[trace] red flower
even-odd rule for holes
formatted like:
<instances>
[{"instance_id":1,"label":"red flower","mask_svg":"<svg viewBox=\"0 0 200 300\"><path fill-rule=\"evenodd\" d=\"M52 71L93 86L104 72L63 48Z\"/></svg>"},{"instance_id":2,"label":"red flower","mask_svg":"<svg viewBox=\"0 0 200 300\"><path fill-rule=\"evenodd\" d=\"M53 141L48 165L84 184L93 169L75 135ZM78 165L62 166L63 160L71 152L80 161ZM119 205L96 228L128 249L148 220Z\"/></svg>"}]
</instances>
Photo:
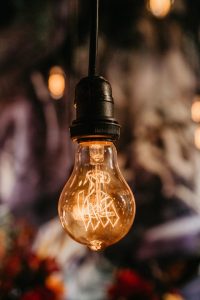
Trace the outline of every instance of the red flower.
<instances>
[{"instance_id":1,"label":"red flower","mask_svg":"<svg viewBox=\"0 0 200 300\"><path fill-rule=\"evenodd\" d=\"M39 258L36 254L32 253L29 253L27 256L27 262L30 269L35 271L38 270L39 266L41 262Z\"/></svg>"},{"instance_id":2,"label":"red flower","mask_svg":"<svg viewBox=\"0 0 200 300\"><path fill-rule=\"evenodd\" d=\"M138 299L152 300L156 300L156 299L153 294L153 287L148 281L144 279L139 275L132 271L128 269L126 269L118 272L116 277L116 281L114 285L109 288L109 295L111 300L122 298L128 299L135 296L137 300Z\"/></svg>"},{"instance_id":3,"label":"red flower","mask_svg":"<svg viewBox=\"0 0 200 300\"><path fill-rule=\"evenodd\" d=\"M58 264L57 264L55 259L51 258L46 258L42 260L42 266L43 266L45 271L47 274L52 273L58 271L59 271L59 269Z\"/></svg>"},{"instance_id":4,"label":"red flower","mask_svg":"<svg viewBox=\"0 0 200 300\"><path fill-rule=\"evenodd\" d=\"M21 264L20 257L18 255L14 255L9 257L8 257L5 263L5 268L7 277L12 277L12 278L14 277L20 272L21 268Z\"/></svg>"},{"instance_id":5,"label":"red flower","mask_svg":"<svg viewBox=\"0 0 200 300\"><path fill-rule=\"evenodd\" d=\"M56 300L56 295L51 291L45 288L40 287L42 288L37 288L34 290L29 291L24 294L21 298L21 300L48 300L46 299L51 300Z\"/></svg>"},{"instance_id":6,"label":"red flower","mask_svg":"<svg viewBox=\"0 0 200 300\"><path fill-rule=\"evenodd\" d=\"M28 224L26 220L18 220L16 226L16 230L17 228L18 233L15 240L15 247L18 249L22 249L24 252L27 247L29 249L31 243L33 239L35 232L35 230Z\"/></svg>"},{"instance_id":7,"label":"red flower","mask_svg":"<svg viewBox=\"0 0 200 300\"><path fill-rule=\"evenodd\" d=\"M12 289L13 283L12 281L8 280L7 280L3 279L5 280L0 280L0 291L3 293L7 293Z\"/></svg>"},{"instance_id":8,"label":"red flower","mask_svg":"<svg viewBox=\"0 0 200 300\"><path fill-rule=\"evenodd\" d=\"M62 284L55 280L52 273L59 271L59 267L54 259L50 258L43 259L31 250L33 231L27 224L22 222L17 226L13 226L14 230L12 234L12 242L9 249L1 263L0 274L0 293L3 297L3 299L8 299L11 294L15 291L21 295L20 300L56 300L60 299L62 290Z\"/></svg>"},{"instance_id":9,"label":"red flower","mask_svg":"<svg viewBox=\"0 0 200 300\"><path fill-rule=\"evenodd\" d=\"M30 291L26 293L22 296L21 300L42 300L40 293L39 295L37 291Z\"/></svg>"}]
</instances>

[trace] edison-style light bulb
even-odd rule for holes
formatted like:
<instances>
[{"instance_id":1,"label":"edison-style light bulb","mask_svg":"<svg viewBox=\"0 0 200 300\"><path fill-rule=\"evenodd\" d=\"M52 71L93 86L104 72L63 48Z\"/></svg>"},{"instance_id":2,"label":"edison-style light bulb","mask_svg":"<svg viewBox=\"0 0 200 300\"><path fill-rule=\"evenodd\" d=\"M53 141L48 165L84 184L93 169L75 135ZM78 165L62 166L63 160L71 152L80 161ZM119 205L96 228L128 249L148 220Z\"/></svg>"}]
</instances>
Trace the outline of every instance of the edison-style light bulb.
<instances>
[{"instance_id":1,"label":"edison-style light bulb","mask_svg":"<svg viewBox=\"0 0 200 300\"><path fill-rule=\"evenodd\" d=\"M75 102L76 116L70 127L70 133L72 140L78 142L74 169L70 178L66 184L61 194L59 201L59 216L63 227L72 238L78 242L88 246L92 250L100 250L115 243L125 236L132 225L135 214L135 204L133 195L129 187L123 177L118 167L116 150L113 142L119 139L120 133L120 126L114 116L114 101L112 95L112 90L108 81L102 77L91 75L80 80L75 89Z\"/></svg>"},{"instance_id":2,"label":"edison-style light bulb","mask_svg":"<svg viewBox=\"0 0 200 300\"><path fill-rule=\"evenodd\" d=\"M59 204L59 215L63 227L74 240L87 246L93 250L100 250L118 241L126 235L132 225L135 214L135 204L134 197L130 189L122 175L119 169L117 161L117 154L115 146L112 142L104 141L85 141L79 143L75 159L75 165L71 176L64 188L60 197Z\"/></svg>"}]
</instances>

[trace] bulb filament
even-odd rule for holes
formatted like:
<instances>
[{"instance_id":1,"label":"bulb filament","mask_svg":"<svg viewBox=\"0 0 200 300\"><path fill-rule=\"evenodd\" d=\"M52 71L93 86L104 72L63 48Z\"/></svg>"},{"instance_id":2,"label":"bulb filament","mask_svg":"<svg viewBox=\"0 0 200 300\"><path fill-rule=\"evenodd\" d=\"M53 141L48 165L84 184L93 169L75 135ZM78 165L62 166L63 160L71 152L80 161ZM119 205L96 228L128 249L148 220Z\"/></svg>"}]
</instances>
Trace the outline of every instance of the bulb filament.
<instances>
[{"instance_id":1,"label":"bulb filament","mask_svg":"<svg viewBox=\"0 0 200 300\"><path fill-rule=\"evenodd\" d=\"M87 193L83 190L78 193L78 207L80 216L84 224L86 231L90 228L94 231L101 225L105 228L110 224L114 227L117 223L119 219L114 203L113 199L106 193L105 189L105 185L110 183L110 175L105 171L99 170L100 165L95 165L94 169L87 172L86 177L85 183L89 185Z\"/></svg>"}]
</instances>

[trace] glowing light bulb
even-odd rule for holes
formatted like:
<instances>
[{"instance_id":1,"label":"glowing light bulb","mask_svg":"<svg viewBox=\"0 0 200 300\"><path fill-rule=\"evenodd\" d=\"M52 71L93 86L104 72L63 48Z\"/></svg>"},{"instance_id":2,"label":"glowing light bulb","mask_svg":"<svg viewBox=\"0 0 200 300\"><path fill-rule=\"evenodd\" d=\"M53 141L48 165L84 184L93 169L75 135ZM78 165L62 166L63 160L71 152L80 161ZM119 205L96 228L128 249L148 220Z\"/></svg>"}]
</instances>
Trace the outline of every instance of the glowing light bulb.
<instances>
[{"instance_id":1,"label":"glowing light bulb","mask_svg":"<svg viewBox=\"0 0 200 300\"><path fill-rule=\"evenodd\" d=\"M72 238L78 242L88 246L91 250L100 250L118 241L127 234L132 225L135 214L135 204L134 197L130 189L122 175L119 169L117 161L117 153L113 143L106 141L88 141L79 143L76 155L74 169L70 178L63 190L59 200L59 207L58 207L60 219L63 227Z\"/></svg>"},{"instance_id":2,"label":"glowing light bulb","mask_svg":"<svg viewBox=\"0 0 200 300\"><path fill-rule=\"evenodd\" d=\"M173 1L171 0L149 0L148 5L149 10L151 11L153 15L159 18L162 18L166 16L169 12L173 3Z\"/></svg>"}]
</instances>

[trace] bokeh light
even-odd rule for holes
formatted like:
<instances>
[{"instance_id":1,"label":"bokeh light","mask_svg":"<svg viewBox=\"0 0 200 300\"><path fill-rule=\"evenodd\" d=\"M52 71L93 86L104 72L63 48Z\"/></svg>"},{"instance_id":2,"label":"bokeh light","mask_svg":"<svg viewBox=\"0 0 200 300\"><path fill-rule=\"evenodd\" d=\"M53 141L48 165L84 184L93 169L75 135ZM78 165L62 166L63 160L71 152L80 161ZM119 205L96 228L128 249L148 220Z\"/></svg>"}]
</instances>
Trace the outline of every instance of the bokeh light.
<instances>
[{"instance_id":1,"label":"bokeh light","mask_svg":"<svg viewBox=\"0 0 200 300\"><path fill-rule=\"evenodd\" d=\"M50 69L48 81L48 88L52 98L57 100L63 97L66 86L66 81L65 74L64 70L60 67L59 66L55 66Z\"/></svg>"},{"instance_id":2,"label":"bokeh light","mask_svg":"<svg viewBox=\"0 0 200 300\"><path fill-rule=\"evenodd\" d=\"M198 123L199 121L200 123L200 96L196 96L192 105L191 110L191 117L193 121Z\"/></svg>"},{"instance_id":3,"label":"bokeh light","mask_svg":"<svg viewBox=\"0 0 200 300\"><path fill-rule=\"evenodd\" d=\"M197 128L196 128L194 136L194 142L197 149L200 149L200 127L199 127Z\"/></svg>"},{"instance_id":4,"label":"bokeh light","mask_svg":"<svg viewBox=\"0 0 200 300\"><path fill-rule=\"evenodd\" d=\"M169 13L172 6L173 2L172 0L149 0L148 3L148 7L152 14L157 17L159 18L163 18L164 17Z\"/></svg>"}]
</instances>

